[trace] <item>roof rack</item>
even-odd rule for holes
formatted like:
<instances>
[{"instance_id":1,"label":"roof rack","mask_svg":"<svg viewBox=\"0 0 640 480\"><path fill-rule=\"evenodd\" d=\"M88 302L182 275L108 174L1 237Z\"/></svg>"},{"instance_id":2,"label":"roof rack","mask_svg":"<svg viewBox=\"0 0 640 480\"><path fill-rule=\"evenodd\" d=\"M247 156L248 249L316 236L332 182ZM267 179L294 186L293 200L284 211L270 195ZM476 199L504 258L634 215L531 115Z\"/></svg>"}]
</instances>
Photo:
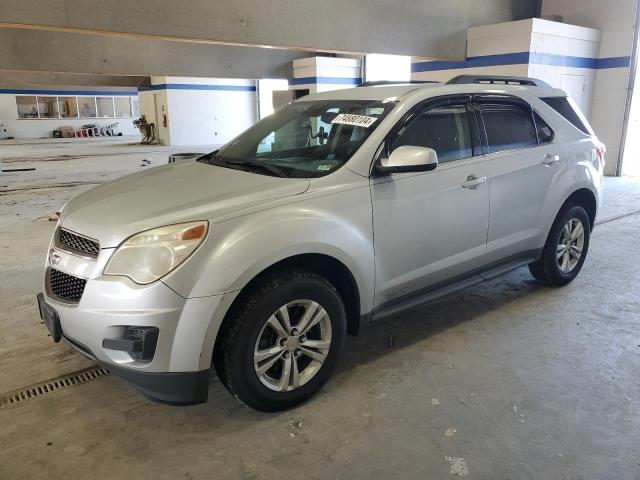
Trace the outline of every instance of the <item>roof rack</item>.
<instances>
[{"instance_id":1,"label":"roof rack","mask_svg":"<svg viewBox=\"0 0 640 480\"><path fill-rule=\"evenodd\" d=\"M496 75L459 75L446 82L446 84L481 84L485 83L490 84L506 84L543 87L550 87L547 83L538 79L527 77L508 76Z\"/></svg>"},{"instance_id":2,"label":"roof rack","mask_svg":"<svg viewBox=\"0 0 640 480\"><path fill-rule=\"evenodd\" d=\"M357 86L360 87L366 87L386 85L394 85L417 84L428 84L441 83L441 82L425 80L396 81L380 80L382 81L367 81L362 83Z\"/></svg>"}]
</instances>

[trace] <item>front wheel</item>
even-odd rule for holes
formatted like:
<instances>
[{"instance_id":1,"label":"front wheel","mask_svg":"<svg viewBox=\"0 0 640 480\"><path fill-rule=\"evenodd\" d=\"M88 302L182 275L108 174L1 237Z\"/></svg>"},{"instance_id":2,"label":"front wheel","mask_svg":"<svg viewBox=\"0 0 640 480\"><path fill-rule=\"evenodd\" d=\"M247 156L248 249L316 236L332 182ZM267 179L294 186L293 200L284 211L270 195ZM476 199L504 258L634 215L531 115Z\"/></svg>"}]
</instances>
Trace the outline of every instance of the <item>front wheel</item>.
<instances>
[{"instance_id":1,"label":"front wheel","mask_svg":"<svg viewBox=\"0 0 640 480\"><path fill-rule=\"evenodd\" d=\"M219 335L223 335L217 347L216 365L221 381L242 403L261 411L276 411L286 409L301 403L313 395L326 383L336 364L346 333L346 315L343 303L335 287L324 278L314 273L300 270L296 270L270 276L241 298L239 306L231 315Z\"/></svg>"},{"instance_id":2,"label":"front wheel","mask_svg":"<svg viewBox=\"0 0 640 480\"><path fill-rule=\"evenodd\" d=\"M588 251L591 227L589 218L586 212L580 205L570 205L564 207L557 216L550 231L540 259L536 262L530 264L529 268L533 276L542 283L553 286L560 286L568 284L577 276L582 267Z\"/></svg>"}]
</instances>

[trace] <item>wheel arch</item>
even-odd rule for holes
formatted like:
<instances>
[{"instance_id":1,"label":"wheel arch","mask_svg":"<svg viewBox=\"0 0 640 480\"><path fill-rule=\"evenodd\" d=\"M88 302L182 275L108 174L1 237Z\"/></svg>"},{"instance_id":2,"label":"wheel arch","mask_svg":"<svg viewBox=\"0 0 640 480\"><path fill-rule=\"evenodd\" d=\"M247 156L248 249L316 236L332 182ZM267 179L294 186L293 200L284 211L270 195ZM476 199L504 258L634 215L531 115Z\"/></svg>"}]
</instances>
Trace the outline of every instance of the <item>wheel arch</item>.
<instances>
[{"instance_id":1,"label":"wheel arch","mask_svg":"<svg viewBox=\"0 0 640 480\"><path fill-rule=\"evenodd\" d=\"M284 258L268 266L255 275L241 290L228 310L224 322L231 313L238 302L242 301L243 294L249 291L262 281L267 276L282 270L295 269L301 269L313 272L327 279L338 291L347 311L347 317L348 333L355 335L359 332L361 303L360 290L354 275L344 263L331 255L319 253L303 253Z\"/></svg>"},{"instance_id":2,"label":"wheel arch","mask_svg":"<svg viewBox=\"0 0 640 480\"><path fill-rule=\"evenodd\" d=\"M590 229L593 230L597 212L597 202L596 195L588 188L580 188L571 193L564 202L560 210L570 203L579 205L585 209L590 221Z\"/></svg>"},{"instance_id":3,"label":"wheel arch","mask_svg":"<svg viewBox=\"0 0 640 480\"><path fill-rule=\"evenodd\" d=\"M218 367L222 364L220 344L223 340L225 327L229 325L232 316L239 306L246 298L250 291L268 276L275 273L289 269L301 269L311 271L326 278L336 289L344 303L347 314L347 332L352 335L357 335L360 327L360 307L361 303L360 290L353 274L343 262L330 255L318 253L305 253L291 256L280 260L263 269L244 285L235 297L223 317L213 347L213 354L211 360L211 365L220 374Z\"/></svg>"}]
</instances>

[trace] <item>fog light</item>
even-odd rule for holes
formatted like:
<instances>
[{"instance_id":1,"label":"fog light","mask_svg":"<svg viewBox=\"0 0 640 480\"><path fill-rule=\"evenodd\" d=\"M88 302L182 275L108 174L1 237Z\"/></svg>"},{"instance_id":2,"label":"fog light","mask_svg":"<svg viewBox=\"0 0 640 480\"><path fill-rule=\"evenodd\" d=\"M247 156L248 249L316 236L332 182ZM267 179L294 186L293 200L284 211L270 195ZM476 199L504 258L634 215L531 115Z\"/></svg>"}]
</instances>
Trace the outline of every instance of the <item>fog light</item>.
<instances>
[{"instance_id":1,"label":"fog light","mask_svg":"<svg viewBox=\"0 0 640 480\"><path fill-rule=\"evenodd\" d=\"M152 360L154 356L159 332L158 328L154 327L142 327L130 326L126 328L124 336L120 338L113 338L103 339L102 346L107 349L122 351L127 352L134 360L148 361Z\"/></svg>"}]
</instances>

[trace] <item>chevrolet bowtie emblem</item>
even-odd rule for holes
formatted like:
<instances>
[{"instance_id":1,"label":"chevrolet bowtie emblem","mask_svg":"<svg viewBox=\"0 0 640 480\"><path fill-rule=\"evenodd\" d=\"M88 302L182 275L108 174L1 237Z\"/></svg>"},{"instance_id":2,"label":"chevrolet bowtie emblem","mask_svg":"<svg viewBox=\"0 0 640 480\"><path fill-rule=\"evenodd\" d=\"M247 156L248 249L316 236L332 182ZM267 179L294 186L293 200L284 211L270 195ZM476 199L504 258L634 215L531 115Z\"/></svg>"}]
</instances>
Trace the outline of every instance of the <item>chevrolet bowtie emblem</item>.
<instances>
[{"instance_id":1,"label":"chevrolet bowtie emblem","mask_svg":"<svg viewBox=\"0 0 640 480\"><path fill-rule=\"evenodd\" d=\"M55 266L59 265L62 259L62 257L55 252L56 251L52 249L49 253L49 262L50 264Z\"/></svg>"}]
</instances>

